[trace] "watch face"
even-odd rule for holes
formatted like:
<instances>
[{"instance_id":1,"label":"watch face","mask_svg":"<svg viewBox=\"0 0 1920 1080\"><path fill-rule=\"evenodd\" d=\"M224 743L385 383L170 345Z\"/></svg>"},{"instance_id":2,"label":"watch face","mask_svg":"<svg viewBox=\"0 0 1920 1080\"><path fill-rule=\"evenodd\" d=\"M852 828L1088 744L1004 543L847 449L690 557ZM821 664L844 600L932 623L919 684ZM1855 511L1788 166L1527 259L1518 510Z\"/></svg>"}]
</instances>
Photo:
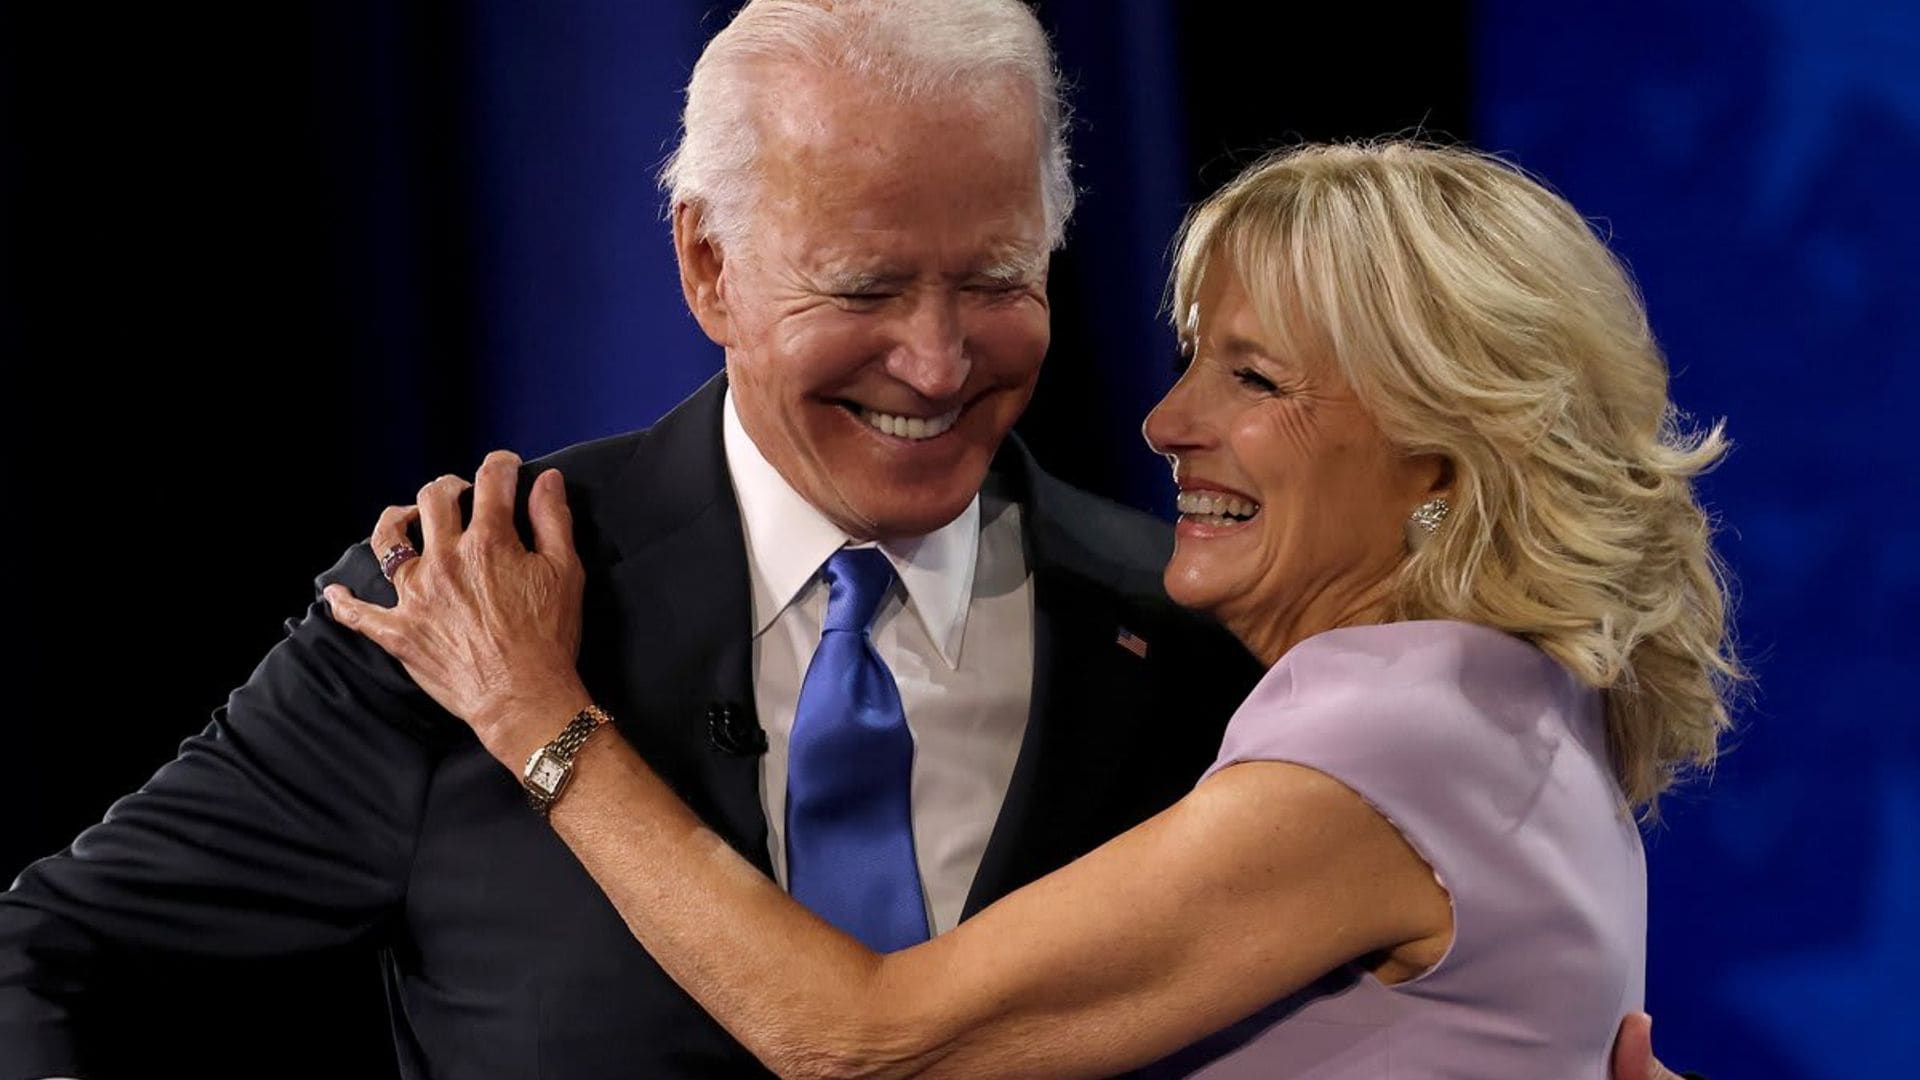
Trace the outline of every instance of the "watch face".
<instances>
[{"instance_id":1,"label":"watch face","mask_svg":"<svg viewBox=\"0 0 1920 1080\"><path fill-rule=\"evenodd\" d=\"M549 795L555 793L567 772L566 764L543 750L530 767L527 776L528 784Z\"/></svg>"}]
</instances>

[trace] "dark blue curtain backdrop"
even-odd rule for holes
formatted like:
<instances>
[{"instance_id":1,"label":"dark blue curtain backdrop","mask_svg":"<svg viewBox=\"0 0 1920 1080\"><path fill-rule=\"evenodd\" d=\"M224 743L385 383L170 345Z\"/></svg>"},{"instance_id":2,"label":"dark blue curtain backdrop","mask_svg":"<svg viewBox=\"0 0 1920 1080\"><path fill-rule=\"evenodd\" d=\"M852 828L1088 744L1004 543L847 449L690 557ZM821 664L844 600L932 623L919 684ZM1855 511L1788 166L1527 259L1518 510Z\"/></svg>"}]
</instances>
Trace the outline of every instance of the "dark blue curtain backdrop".
<instances>
[{"instance_id":1,"label":"dark blue curtain backdrop","mask_svg":"<svg viewBox=\"0 0 1920 1080\"><path fill-rule=\"evenodd\" d=\"M630 429L664 412L716 369L720 358L684 310L654 175L675 136L679 96L694 57L725 16L707 3L577 3L559 18L548 8L491 0L468 4L472 88L462 120L470 134L473 329L479 442L542 452L586 437ZM1140 442L1139 421L1158 396L1170 344L1158 313L1165 275L1159 255L1193 192L1183 139L1175 11L1161 0L1081 1L1045 5L1083 118L1075 148L1084 195L1072 249L1056 272L1055 297L1075 360L1047 372L1050 389L1026 425L1039 443L1072 442L1074 462L1108 489L1144 501L1166 498L1164 476Z\"/></svg>"},{"instance_id":2,"label":"dark blue curtain backdrop","mask_svg":"<svg viewBox=\"0 0 1920 1080\"><path fill-rule=\"evenodd\" d=\"M471 33L467 127L471 159L476 381L487 394L479 409L485 440L540 453L588 437L628 430L671 407L717 368L719 356L685 311L654 176L677 131L677 104L694 56L724 18L699 3L586 2L566 5L566 11L504 0L475 0L464 7Z\"/></svg>"},{"instance_id":3,"label":"dark blue curtain backdrop","mask_svg":"<svg viewBox=\"0 0 1920 1080\"><path fill-rule=\"evenodd\" d=\"M59 847L172 754L309 599L309 578L423 481L504 444L529 455L650 422L719 366L683 308L653 175L670 145L686 73L732 3L290 0L286 3L124 11L0 8L0 349L6 349L13 623L28 643L5 660L30 707L14 723L32 768L7 785L2 874ZM1428 130L1510 153L1605 223L1641 278L1688 411L1729 420L1739 451L1706 485L1743 590L1739 622L1759 680L1733 749L1714 778L1675 800L1649 842L1654 891L1649 993L1663 1056L1717 1078L1897 1074L1920 1056L1902 977L1920 962L1920 743L1901 679L1915 670L1917 577L1905 550L1919 493L1902 445L1914 408L1920 230L1906 205L1920 169L1920 15L1892 2L1525 3L1503 0L1248 14L1251 5L1169 0L1042 0L1074 86L1082 209L1054 269L1055 346L1022 433L1057 473L1140 506L1167 509L1166 472L1139 441L1138 421L1167 384L1171 340L1158 314L1168 241L1184 209L1263 148L1294 140ZM212 963L157 969L110 994L108 1027L127 1075L379 1076L387 1066L382 998L368 956L238 971Z\"/></svg>"},{"instance_id":4,"label":"dark blue curtain backdrop","mask_svg":"<svg viewBox=\"0 0 1920 1080\"><path fill-rule=\"evenodd\" d=\"M683 307L654 176L675 135L680 91L697 51L734 6L692 0L664 3L577 2L555 10L496 0L465 4L468 92L459 116L469 156L465 182L474 363L475 446L501 444L532 453L635 426L660 414L716 369L719 359ZM1039 398L1020 428L1053 467L1084 483L1142 506L1171 505L1165 470L1144 448L1138 425L1168 384L1173 342L1161 316L1166 247L1188 204L1260 149L1284 140L1431 127L1463 134L1465 22L1460 6L1445 3L1387 33L1371 31L1381 59L1401 61L1392 81L1327 94L1328 78L1342 68L1327 58L1275 67L1269 38L1220 5L1183 5L1166 0L1057 0L1038 4L1072 82L1080 210L1053 275L1056 339ZM1331 22L1339 38L1359 39L1370 26L1356 14Z\"/></svg>"},{"instance_id":5,"label":"dark blue curtain backdrop","mask_svg":"<svg viewBox=\"0 0 1920 1080\"><path fill-rule=\"evenodd\" d=\"M1649 999L1662 1052L1726 1075L1794 1078L1910 1075L1920 1058L1911 979L1920 955L1920 731L1912 691L1920 663L1920 575L1911 551L1920 497L1910 438L1920 397L1920 222L1913 207L1920 167L1920 6L1881 2L1586 2L1553 4L1484 0L1476 18L1477 140L1539 171L1588 214L1603 221L1636 272L1676 373L1675 397L1699 418L1726 417L1739 449L1704 486L1725 527L1723 546L1743 587L1738 621L1758 682L1718 775L1671 804L1667 826L1648 837L1652 888Z\"/></svg>"}]
</instances>

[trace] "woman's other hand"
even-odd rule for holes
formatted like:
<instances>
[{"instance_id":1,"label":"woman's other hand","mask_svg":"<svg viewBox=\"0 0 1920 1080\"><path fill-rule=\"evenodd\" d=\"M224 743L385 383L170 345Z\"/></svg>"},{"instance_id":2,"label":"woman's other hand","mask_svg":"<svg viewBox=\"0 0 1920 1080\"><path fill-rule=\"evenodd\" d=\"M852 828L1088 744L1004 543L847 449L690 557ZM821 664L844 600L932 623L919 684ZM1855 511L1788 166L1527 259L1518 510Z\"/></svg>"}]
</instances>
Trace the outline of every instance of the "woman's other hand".
<instances>
[{"instance_id":1,"label":"woman's other hand","mask_svg":"<svg viewBox=\"0 0 1920 1080\"><path fill-rule=\"evenodd\" d=\"M1684 1080L1681 1076L1668 1069L1654 1057L1651 1042L1652 1017L1646 1012L1631 1013L1623 1019L1616 1040L1611 1067L1611 1080Z\"/></svg>"}]
</instances>

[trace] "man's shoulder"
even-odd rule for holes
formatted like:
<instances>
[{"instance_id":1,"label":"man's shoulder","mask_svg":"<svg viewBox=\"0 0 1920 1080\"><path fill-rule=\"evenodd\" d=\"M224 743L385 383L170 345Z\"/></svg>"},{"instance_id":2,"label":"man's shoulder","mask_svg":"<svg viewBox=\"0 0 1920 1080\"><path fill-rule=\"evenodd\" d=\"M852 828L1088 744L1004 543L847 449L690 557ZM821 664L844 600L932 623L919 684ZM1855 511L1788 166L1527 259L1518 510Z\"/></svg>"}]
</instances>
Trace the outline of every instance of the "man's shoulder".
<instances>
[{"instance_id":1,"label":"man's shoulder","mask_svg":"<svg viewBox=\"0 0 1920 1080\"><path fill-rule=\"evenodd\" d=\"M1157 657L1171 658L1172 666L1209 682L1208 695L1221 695L1216 712L1224 719L1243 692L1257 681L1262 669L1226 629L1207 615L1181 607L1167 596L1162 578L1174 545L1171 523L1068 483L1039 469L1028 455L1018 466L1028 470L1026 507L1028 535L1038 569L1069 577L1079 584L1068 592L1112 606L1124 629L1140 639L1151 641Z\"/></svg>"},{"instance_id":2,"label":"man's shoulder","mask_svg":"<svg viewBox=\"0 0 1920 1080\"><path fill-rule=\"evenodd\" d=\"M591 494L633 483L672 490L705 484L724 476L724 461L720 445L721 412L725 389L724 380L714 377L649 426L572 444L528 462L522 480L529 481L545 468L559 468L567 482L570 497L577 493Z\"/></svg>"},{"instance_id":3,"label":"man's shoulder","mask_svg":"<svg viewBox=\"0 0 1920 1080\"><path fill-rule=\"evenodd\" d=\"M643 454L652 428L642 428L569 445L526 463L530 478L549 468L560 469L570 488L603 488L615 482L630 464Z\"/></svg>"},{"instance_id":4,"label":"man's shoulder","mask_svg":"<svg viewBox=\"0 0 1920 1080\"><path fill-rule=\"evenodd\" d=\"M1164 577L1168 557L1173 557L1173 524L1075 485L1042 470L1019 440L1010 440L1010 454L1003 455L994 480L1001 490L1019 489L1027 518L1027 536L1039 567L1066 573L1117 598L1141 625L1130 627L1142 633L1150 627L1168 641L1197 651L1200 656L1235 667L1235 675L1244 675L1249 687L1259 670L1227 630L1206 615L1185 608L1166 597Z\"/></svg>"},{"instance_id":5,"label":"man's shoulder","mask_svg":"<svg viewBox=\"0 0 1920 1080\"><path fill-rule=\"evenodd\" d=\"M1035 487L1040 489L1030 504L1041 517L1038 522L1056 533L1055 539L1063 543L1063 552L1081 560L1131 572L1147 572L1158 578L1172 552L1172 530L1170 524L1139 510L1043 473Z\"/></svg>"},{"instance_id":6,"label":"man's shoulder","mask_svg":"<svg viewBox=\"0 0 1920 1080\"><path fill-rule=\"evenodd\" d=\"M575 443L527 463L521 475L523 497L533 478L549 467L561 471L577 527L598 525L618 529L630 540L695 518L723 498L731 498L720 434L724 385L715 378L649 427Z\"/></svg>"},{"instance_id":7,"label":"man's shoulder","mask_svg":"<svg viewBox=\"0 0 1920 1080\"><path fill-rule=\"evenodd\" d=\"M616 527L613 519L629 516L635 506L645 506L645 494L635 491L636 479L643 485L649 471L646 460L650 429L640 429L570 445L524 464L520 474L519 509L523 517L533 479L548 469L558 469L564 480L569 510L575 522L576 541L581 547L583 556L600 545L593 541ZM522 522L522 529L530 534L530 525Z\"/></svg>"},{"instance_id":8,"label":"man's shoulder","mask_svg":"<svg viewBox=\"0 0 1920 1080\"><path fill-rule=\"evenodd\" d=\"M993 493L1021 503L1036 561L1132 591L1157 591L1160 575L1172 551L1172 529L1167 522L1070 483L1044 470L1020 441L1010 438L988 483Z\"/></svg>"}]
</instances>

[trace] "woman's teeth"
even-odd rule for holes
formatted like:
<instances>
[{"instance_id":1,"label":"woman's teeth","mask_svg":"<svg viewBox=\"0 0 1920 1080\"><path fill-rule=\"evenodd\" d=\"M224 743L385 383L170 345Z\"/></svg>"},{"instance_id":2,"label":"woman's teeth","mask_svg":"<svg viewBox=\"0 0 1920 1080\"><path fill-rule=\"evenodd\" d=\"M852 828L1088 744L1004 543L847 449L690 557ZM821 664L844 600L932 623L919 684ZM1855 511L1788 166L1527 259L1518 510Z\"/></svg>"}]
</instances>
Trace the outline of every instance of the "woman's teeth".
<instances>
[{"instance_id":1,"label":"woman's teeth","mask_svg":"<svg viewBox=\"0 0 1920 1080\"><path fill-rule=\"evenodd\" d=\"M948 431L956 422L961 410L956 408L947 413L931 418L907 417L884 413L861 407L859 414L870 426L886 434L911 440L921 440L935 437Z\"/></svg>"},{"instance_id":2,"label":"woman's teeth","mask_svg":"<svg viewBox=\"0 0 1920 1080\"><path fill-rule=\"evenodd\" d=\"M1183 491L1177 494L1176 506L1180 514L1207 525L1221 527L1245 521L1257 514L1261 506L1253 501L1219 492L1205 491Z\"/></svg>"}]
</instances>

